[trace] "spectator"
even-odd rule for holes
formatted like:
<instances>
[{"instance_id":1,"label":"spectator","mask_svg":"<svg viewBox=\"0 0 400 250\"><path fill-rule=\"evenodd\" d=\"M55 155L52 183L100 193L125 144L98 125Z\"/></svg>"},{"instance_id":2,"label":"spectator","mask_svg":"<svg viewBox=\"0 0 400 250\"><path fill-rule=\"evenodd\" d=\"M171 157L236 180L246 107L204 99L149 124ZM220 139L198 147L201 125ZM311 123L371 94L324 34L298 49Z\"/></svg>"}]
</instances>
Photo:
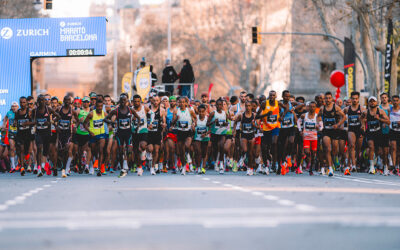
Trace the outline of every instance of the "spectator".
<instances>
[{"instance_id":1,"label":"spectator","mask_svg":"<svg viewBox=\"0 0 400 250\"><path fill-rule=\"evenodd\" d=\"M175 70L171 64L170 66L170 59L167 59L165 63L165 68L163 69L162 82L163 84L169 83L173 84L178 78L178 76ZM174 86L172 85L166 85L165 87L165 91L169 92L172 95L174 91Z\"/></svg>"},{"instance_id":2,"label":"spectator","mask_svg":"<svg viewBox=\"0 0 400 250\"><path fill-rule=\"evenodd\" d=\"M183 83L194 83L195 79L192 67L189 60L188 59L184 59L183 62L183 66L180 73L179 72L180 81L178 82ZM178 93L182 96L185 96L190 97L190 90L192 86L182 85L184 86L180 86L180 93Z\"/></svg>"}]
</instances>

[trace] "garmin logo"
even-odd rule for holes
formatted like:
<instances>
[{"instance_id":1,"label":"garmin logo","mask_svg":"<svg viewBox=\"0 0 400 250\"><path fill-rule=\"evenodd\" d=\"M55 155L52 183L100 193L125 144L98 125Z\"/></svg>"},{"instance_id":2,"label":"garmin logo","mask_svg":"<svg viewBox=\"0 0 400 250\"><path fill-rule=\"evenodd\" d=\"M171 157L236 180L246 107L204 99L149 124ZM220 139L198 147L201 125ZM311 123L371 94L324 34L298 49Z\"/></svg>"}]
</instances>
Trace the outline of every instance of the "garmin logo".
<instances>
[{"instance_id":1,"label":"garmin logo","mask_svg":"<svg viewBox=\"0 0 400 250\"><path fill-rule=\"evenodd\" d=\"M13 32L11 28L7 27L3 27L5 28L2 28L0 32L0 36L4 39L9 39L13 36Z\"/></svg>"},{"instance_id":2,"label":"garmin logo","mask_svg":"<svg viewBox=\"0 0 400 250\"><path fill-rule=\"evenodd\" d=\"M21 37L21 36L25 37L36 36L48 36L49 34L49 29L17 29L17 36Z\"/></svg>"}]
</instances>

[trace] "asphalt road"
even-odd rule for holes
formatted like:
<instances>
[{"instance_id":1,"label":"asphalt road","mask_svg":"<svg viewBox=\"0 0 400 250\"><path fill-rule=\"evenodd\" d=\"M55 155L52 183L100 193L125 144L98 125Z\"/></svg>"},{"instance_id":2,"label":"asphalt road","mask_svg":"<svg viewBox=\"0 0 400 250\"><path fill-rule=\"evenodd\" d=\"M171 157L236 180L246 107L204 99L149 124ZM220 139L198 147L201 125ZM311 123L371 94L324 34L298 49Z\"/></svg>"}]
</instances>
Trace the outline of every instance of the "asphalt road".
<instances>
[{"instance_id":1,"label":"asphalt road","mask_svg":"<svg viewBox=\"0 0 400 250\"><path fill-rule=\"evenodd\" d=\"M46 176L39 178L29 174L23 177L16 174L0 174L0 249L192 249L379 249L400 249L400 178L396 176L372 176L365 174L357 174L347 177L338 174L334 177L314 176L289 174L285 176L269 175L246 176L243 172L220 175L211 170L204 175L189 174L185 176L168 174L152 176L147 172L141 177L131 174L121 179L115 174L100 177L74 174L65 179Z\"/></svg>"}]
</instances>

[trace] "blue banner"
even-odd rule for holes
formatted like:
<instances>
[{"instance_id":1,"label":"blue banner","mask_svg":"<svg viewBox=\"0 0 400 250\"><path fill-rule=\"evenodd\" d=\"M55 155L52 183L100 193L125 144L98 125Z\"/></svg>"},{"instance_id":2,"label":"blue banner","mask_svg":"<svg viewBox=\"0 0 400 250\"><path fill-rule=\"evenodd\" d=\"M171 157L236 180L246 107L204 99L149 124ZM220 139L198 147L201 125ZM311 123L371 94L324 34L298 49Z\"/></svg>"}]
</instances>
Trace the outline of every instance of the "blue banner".
<instances>
[{"instance_id":1,"label":"blue banner","mask_svg":"<svg viewBox=\"0 0 400 250\"><path fill-rule=\"evenodd\" d=\"M102 56L106 55L106 17L90 17L88 18L46 18L24 19L0 19L0 115L3 116L10 108L12 101L18 101L19 97L31 95L32 91L31 80L31 58L38 57L55 57L78 56Z\"/></svg>"}]
</instances>

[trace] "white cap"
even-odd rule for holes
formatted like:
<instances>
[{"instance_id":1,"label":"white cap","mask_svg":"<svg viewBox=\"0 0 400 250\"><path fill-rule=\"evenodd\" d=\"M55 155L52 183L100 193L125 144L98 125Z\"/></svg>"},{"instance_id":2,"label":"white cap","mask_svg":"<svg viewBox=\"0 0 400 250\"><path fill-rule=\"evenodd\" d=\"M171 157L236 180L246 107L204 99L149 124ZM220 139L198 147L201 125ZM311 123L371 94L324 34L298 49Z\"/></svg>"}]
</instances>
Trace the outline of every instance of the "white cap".
<instances>
[{"instance_id":1,"label":"white cap","mask_svg":"<svg viewBox=\"0 0 400 250\"><path fill-rule=\"evenodd\" d=\"M372 96L368 98L368 102L372 100L377 101L377 98L374 96Z\"/></svg>"},{"instance_id":2,"label":"white cap","mask_svg":"<svg viewBox=\"0 0 400 250\"><path fill-rule=\"evenodd\" d=\"M11 106L18 106L19 108L19 106L18 102L14 101L11 103Z\"/></svg>"}]
</instances>

